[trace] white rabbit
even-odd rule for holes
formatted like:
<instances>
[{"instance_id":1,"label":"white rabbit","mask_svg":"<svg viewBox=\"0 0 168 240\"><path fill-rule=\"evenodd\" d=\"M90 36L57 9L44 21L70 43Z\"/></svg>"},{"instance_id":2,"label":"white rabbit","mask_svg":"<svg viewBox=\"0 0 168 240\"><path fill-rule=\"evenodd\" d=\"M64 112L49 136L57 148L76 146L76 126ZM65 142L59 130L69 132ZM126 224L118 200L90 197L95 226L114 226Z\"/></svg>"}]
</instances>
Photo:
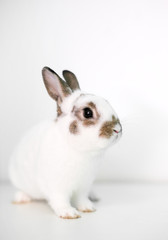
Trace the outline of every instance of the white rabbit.
<instances>
[{"instance_id":1,"label":"white rabbit","mask_svg":"<svg viewBox=\"0 0 168 240\"><path fill-rule=\"evenodd\" d=\"M13 184L20 190L15 196L15 203L29 202L33 199L46 199L55 212L60 217L69 219L81 217L79 211L86 212L90 212L95 211L92 201L88 200L91 187L96 175L97 170L104 151L122 135L122 127L116 114L109 103L102 98L91 94L87 94L81 91L76 76L70 71L63 71L64 81L52 70L45 66L42 71L43 79L47 90L49 94L57 103L57 119L42 123L36 126L29 131L22 140L16 149L12 157L9 172L10 178Z\"/></svg>"}]
</instances>

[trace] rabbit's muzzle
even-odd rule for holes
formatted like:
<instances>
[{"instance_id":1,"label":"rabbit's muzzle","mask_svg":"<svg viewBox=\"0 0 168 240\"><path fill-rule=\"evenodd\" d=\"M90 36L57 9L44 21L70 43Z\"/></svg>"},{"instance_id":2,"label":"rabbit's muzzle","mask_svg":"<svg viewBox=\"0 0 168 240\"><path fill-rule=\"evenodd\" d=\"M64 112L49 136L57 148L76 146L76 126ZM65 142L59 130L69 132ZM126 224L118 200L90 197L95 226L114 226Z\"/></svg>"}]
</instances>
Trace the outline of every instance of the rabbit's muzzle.
<instances>
[{"instance_id":1,"label":"rabbit's muzzle","mask_svg":"<svg viewBox=\"0 0 168 240\"><path fill-rule=\"evenodd\" d=\"M112 121L108 121L104 122L100 129L100 131L99 136L105 138L109 139L110 138L115 135L116 136L118 137L120 135L121 137L122 131L122 127L120 122L119 119L115 118L114 114L112 117Z\"/></svg>"}]
</instances>

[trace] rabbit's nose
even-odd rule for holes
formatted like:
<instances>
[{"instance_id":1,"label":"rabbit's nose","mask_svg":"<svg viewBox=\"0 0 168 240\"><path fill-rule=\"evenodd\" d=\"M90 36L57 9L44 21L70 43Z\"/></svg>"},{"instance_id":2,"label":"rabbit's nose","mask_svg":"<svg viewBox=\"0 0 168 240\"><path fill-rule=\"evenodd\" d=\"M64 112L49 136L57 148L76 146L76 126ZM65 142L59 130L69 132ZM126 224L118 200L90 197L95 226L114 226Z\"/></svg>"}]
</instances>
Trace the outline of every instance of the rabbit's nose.
<instances>
[{"instance_id":1,"label":"rabbit's nose","mask_svg":"<svg viewBox=\"0 0 168 240\"><path fill-rule=\"evenodd\" d=\"M122 125L119 123L117 123L114 128L113 131L118 134L118 133L122 133Z\"/></svg>"}]
</instances>

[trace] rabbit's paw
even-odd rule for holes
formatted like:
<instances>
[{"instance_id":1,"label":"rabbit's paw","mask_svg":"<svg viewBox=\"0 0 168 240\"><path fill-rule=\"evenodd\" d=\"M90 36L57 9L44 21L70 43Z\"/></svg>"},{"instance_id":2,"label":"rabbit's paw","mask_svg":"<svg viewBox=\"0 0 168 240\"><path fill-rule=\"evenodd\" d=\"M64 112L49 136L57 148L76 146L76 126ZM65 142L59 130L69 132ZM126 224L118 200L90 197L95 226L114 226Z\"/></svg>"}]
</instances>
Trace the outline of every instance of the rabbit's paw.
<instances>
[{"instance_id":1,"label":"rabbit's paw","mask_svg":"<svg viewBox=\"0 0 168 240\"><path fill-rule=\"evenodd\" d=\"M13 202L15 204L23 204L31 202L32 199L26 194L24 193L25 192L19 191L17 193L16 191Z\"/></svg>"},{"instance_id":2,"label":"rabbit's paw","mask_svg":"<svg viewBox=\"0 0 168 240\"><path fill-rule=\"evenodd\" d=\"M87 200L80 201L77 206L77 209L82 212L93 212L97 210L95 209L93 204L89 199L85 199Z\"/></svg>"},{"instance_id":3,"label":"rabbit's paw","mask_svg":"<svg viewBox=\"0 0 168 240\"><path fill-rule=\"evenodd\" d=\"M75 208L71 207L67 207L65 208L61 208L56 210L56 214L61 218L66 219L74 219L79 218L81 217L79 213Z\"/></svg>"}]
</instances>

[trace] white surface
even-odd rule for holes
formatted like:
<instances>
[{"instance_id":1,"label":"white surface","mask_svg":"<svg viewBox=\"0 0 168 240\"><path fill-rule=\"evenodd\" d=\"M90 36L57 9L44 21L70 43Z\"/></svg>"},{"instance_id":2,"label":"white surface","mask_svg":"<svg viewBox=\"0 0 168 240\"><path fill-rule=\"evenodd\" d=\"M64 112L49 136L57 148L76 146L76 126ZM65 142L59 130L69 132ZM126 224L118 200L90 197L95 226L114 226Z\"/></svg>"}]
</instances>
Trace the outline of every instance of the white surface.
<instances>
[{"instance_id":1,"label":"white surface","mask_svg":"<svg viewBox=\"0 0 168 240\"><path fill-rule=\"evenodd\" d=\"M95 185L95 189L101 200L96 205L97 211L94 213L83 213L82 218L73 220L63 220L55 216L53 212L45 202L35 202L23 205L18 205L10 204L15 190L9 185L5 184L0 186L0 239L5 240L21 239L24 240L32 240L36 239L43 240L49 239L52 240L59 239L63 240L68 239L79 240L91 239L100 240L104 239L127 240L168 240L168 185L164 184L144 184L100 183Z\"/></svg>"},{"instance_id":2,"label":"white surface","mask_svg":"<svg viewBox=\"0 0 168 240\"><path fill-rule=\"evenodd\" d=\"M4 0L0 2L0 59L1 73L0 102L1 114L0 123L1 129L0 140L3 144L0 155L0 179L7 179L7 166L11 152L20 137L28 127L41 120L55 115L55 103L48 97L42 81L41 70L43 66L48 65L60 74L64 68L75 72L79 79L82 89L105 97L109 100L123 122L123 139L114 149L109 151L104 162L99 178L118 179L127 179L168 180L168 150L167 146L168 138L168 96L167 92L168 86L168 73L167 69L168 63L168 1L164 0L143 0L139 1L129 0L125 1L91 0L82 1L74 0L43 0L39 1Z\"/></svg>"}]
</instances>

